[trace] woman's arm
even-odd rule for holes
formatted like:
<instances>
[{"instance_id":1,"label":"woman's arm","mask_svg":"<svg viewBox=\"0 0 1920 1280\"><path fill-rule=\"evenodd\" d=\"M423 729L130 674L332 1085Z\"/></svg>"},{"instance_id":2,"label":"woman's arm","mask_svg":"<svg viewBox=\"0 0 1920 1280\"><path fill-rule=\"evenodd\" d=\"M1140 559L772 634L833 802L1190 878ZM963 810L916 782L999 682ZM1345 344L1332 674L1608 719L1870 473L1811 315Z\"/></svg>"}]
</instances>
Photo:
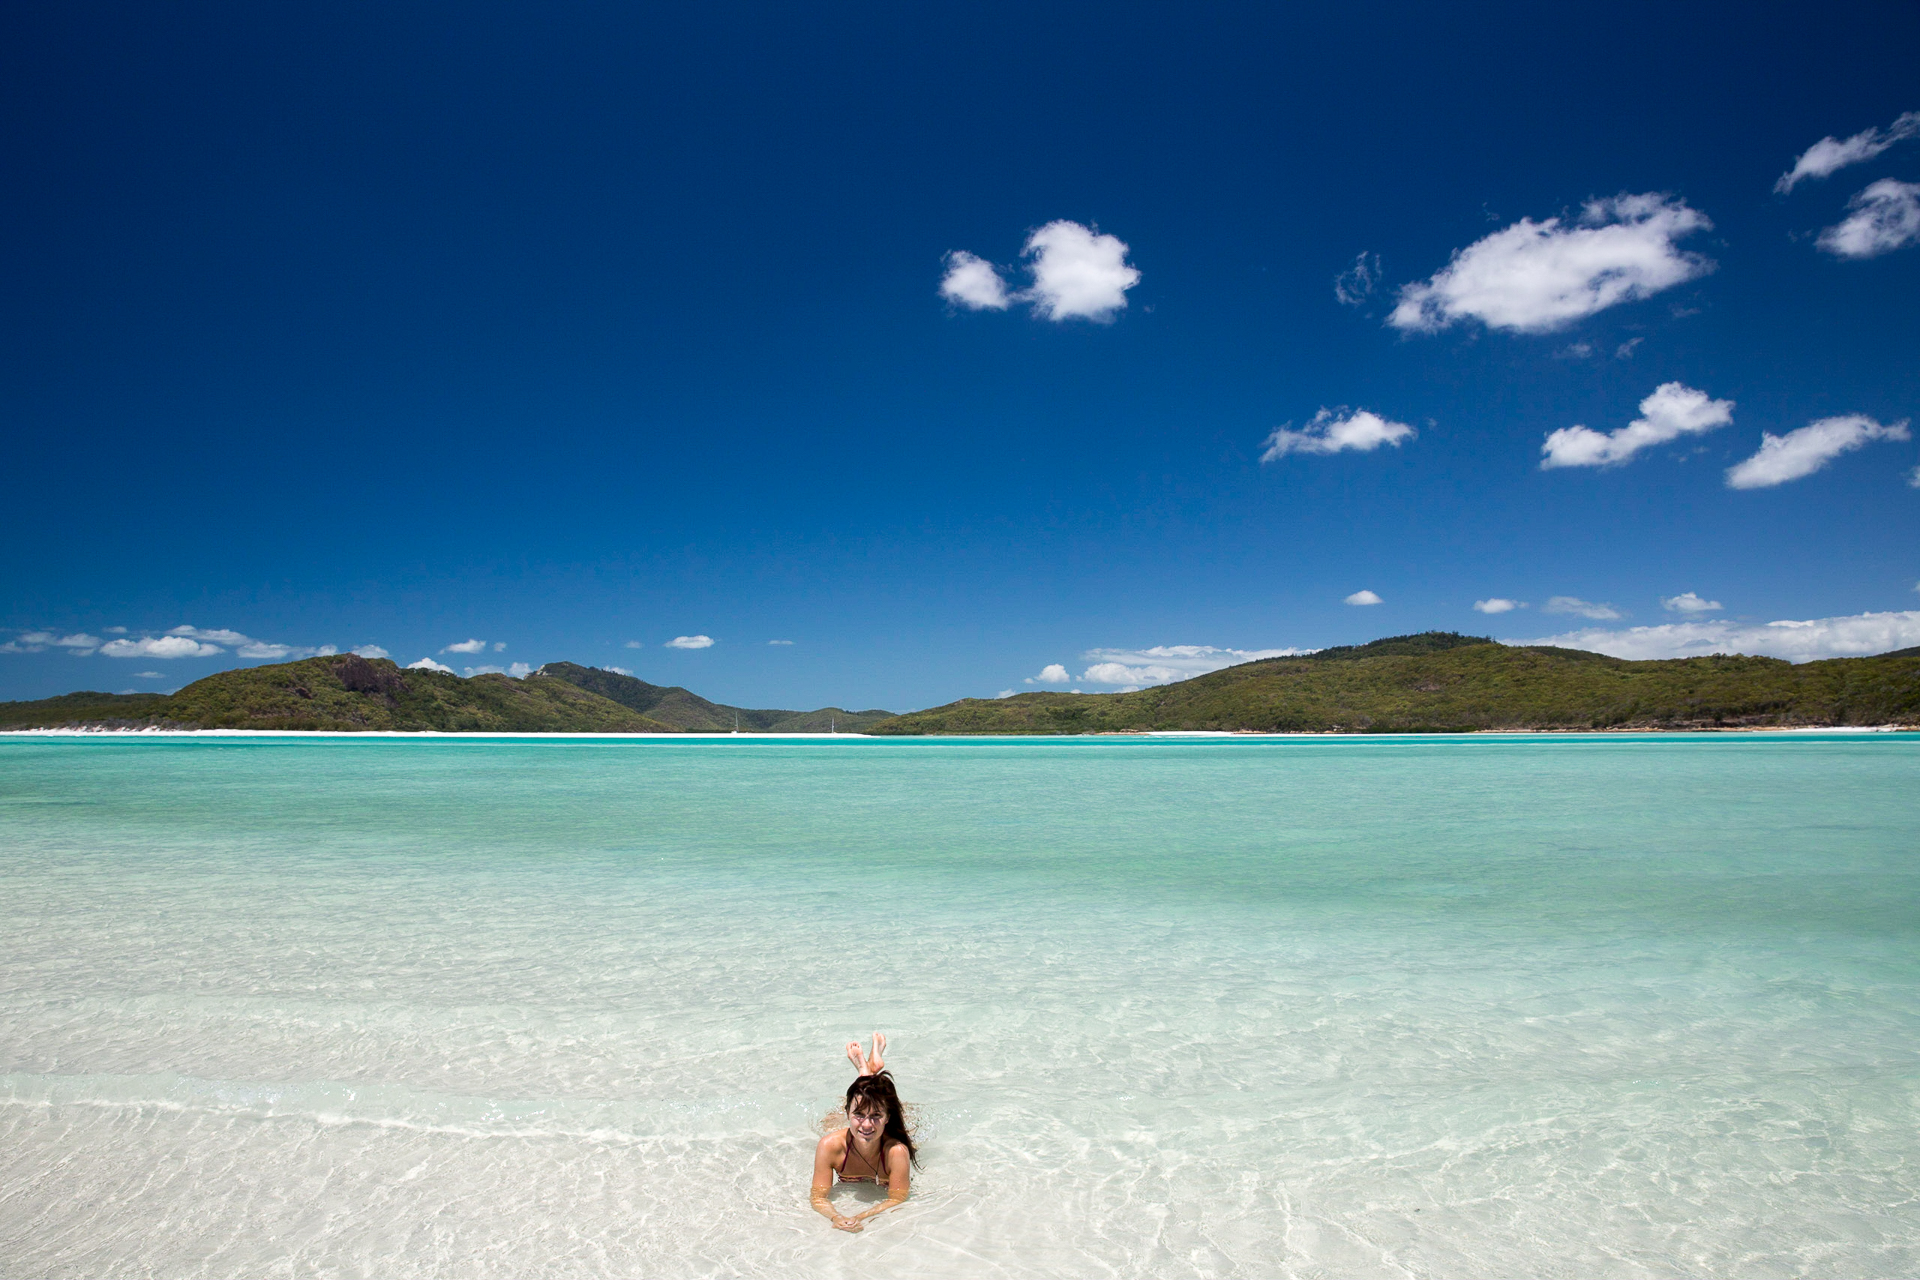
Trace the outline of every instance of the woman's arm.
<instances>
[{"instance_id":1,"label":"woman's arm","mask_svg":"<svg viewBox=\"0 0 1920 1280\"><path fill-rule=\"evenodd\" d=\"M844 1139L846 1131L842 1130L820 1138L818 1143L810 1193L811 1207L830 1221L835 1228L855 1232L861 1229L859 1220L845 1217L835 1210L829 1199L834 1177L834 1168L841 1153L841 1143L835 1139Z\"/></svg>"},{"instance_id":2,"label":"woman's arm","mask_svg":"<svg viewBox=\"0 0 1920 1280\"><path fill-rule=\"evenodd\" d=\"M848 1219L854 1225L849 1229L860 1230L867 1219L898 1207L908 1199L910 1194L911 1162L905 1144L895 1143L889 1150L885 1158L888 1168L888 1196L886 1201Z\"/></svg>"}]
</instances>

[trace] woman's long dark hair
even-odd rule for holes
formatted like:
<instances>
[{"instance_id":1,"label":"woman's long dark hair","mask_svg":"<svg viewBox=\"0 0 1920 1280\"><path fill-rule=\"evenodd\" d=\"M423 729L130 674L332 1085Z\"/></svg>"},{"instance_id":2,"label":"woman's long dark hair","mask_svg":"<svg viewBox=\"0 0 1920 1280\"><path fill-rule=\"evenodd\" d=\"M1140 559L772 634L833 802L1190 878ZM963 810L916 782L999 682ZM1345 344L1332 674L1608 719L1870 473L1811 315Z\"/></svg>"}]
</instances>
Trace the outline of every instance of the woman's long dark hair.
<instances>
[{"instance_id":1,"label":"woman's long dark hair","mask_svg":"<svg viewBox=\"0 0 1920 1280\"><path fill-rule=\"evenodd\" d=\"M917 1151L905 1123L903 1109L890 1073L884 1069L877 1073L861 1075L852 1082L846 1092L846 1110L850 1121L856 1100L865 1100L884 1110L885 1118L881 1142L882 1159L889 1142L897 1142L906 1146L913 1167L918 1167ZM853 1140L849 1123L849 1143Z\"/></svg>"}]
</instances>

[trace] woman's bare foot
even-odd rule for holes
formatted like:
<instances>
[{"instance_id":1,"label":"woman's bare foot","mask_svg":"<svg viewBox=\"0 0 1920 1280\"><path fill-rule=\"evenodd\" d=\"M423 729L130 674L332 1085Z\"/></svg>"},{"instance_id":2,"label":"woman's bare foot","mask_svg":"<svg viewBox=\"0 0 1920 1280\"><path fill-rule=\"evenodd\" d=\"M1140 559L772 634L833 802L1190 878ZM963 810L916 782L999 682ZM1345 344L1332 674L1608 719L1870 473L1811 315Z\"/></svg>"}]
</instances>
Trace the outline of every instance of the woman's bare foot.
<instances>
[{"instance_id":1,"label":"woman's bare foot","mask_svg":"<svg viewBox=\"0 0 1920 1280\"><path fill-rule=\"evenodd\" d=\"M859 1074L870 1074L866 1065L866 1059L858 1041L849 1041L846 1047L846 1055Z\"/></svg>"},{"instance_id":2,"label":"woman's bare foot","mask_svg":"<svg viewBox=\"0 0 1920 1280\"><path fill-rule=\"evenodd\" d=\"M867 1056L865 1065L867 1074L876 1074L884 1069L884 1053L887 1042L885 1033L876 1031L872 1036L872 1052Z\"/></svg>"}]
</instances>

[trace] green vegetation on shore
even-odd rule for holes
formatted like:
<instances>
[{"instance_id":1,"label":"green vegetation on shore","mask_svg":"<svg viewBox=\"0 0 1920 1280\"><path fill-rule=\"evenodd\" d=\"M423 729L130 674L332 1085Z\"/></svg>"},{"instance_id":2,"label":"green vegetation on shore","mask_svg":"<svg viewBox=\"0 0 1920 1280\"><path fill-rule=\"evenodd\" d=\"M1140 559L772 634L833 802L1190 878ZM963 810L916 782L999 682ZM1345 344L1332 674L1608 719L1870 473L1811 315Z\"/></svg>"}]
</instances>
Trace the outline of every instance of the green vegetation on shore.
<instances>
[{"instance_id":1,"label":"green vegetation on shore","mask_svg":"<svg viewBox=\"0 0 1920 1280\"><path fill-rule=\"evenodd\" d=\"M1792 664L1767 657L1707 657L1660 661L1629 661L1571 649L1505 646L1486 638L1431 632L1320 651L1312 655L1250 662L1175 684L1118 694L1027 693L1004 699L969 699L887 720L865 731L874 734L1060 734L1170 730L1231 730L1265 732L1434 732L1500 729L1583 730L1623 728L1672 729L1920 724L1920 655L1913 653Z\"/></svg>"},{"instance_id":2,"label":"green vegetation on shore","mask_svg":"<svg viewBox=\"0 0 1920 1280\"><path fill-rule=\"evenodd\" d=\"M1179 683L1119 694L1029 693L1003 699L968 699L908 715L829 708L806 712L731 707L615 672L565 663L551 663L521 681L497 674L468 678L345 654L221 672L168 695L79 692L34 702L0 703L0 729L73 727L504 732L726 732L796 732L843 731L889 735L1060 734L1194 730L1277 732L1424 732L1499 729L1580 730L1920 724L1920 651L1795 664L1769 658L1709 657L1664 661L1628 661L1577 650L1504 646L1487 638L1430 632L1239 665Z\"/></svg>"},{"instance_id":3,"label":"green vegetation on shore","mask_svg":"<svg viewBox=\"0 0 1920 1280\"><path fill-rule=\"evenodd\" d=\"M552 664L522 680L492 673L469 678L347 654L220 672L189 685L172 695L80 692L37 701L0 703L0 729L77 727L350 731L707 733L732 730L737 710L740 729L770 732L852 731L892 715L889 711L847 712L832 707L813 712L736 709L702 699L682 688L654 686L630 677L567 663Z\"/></svg>"}]
</instances>

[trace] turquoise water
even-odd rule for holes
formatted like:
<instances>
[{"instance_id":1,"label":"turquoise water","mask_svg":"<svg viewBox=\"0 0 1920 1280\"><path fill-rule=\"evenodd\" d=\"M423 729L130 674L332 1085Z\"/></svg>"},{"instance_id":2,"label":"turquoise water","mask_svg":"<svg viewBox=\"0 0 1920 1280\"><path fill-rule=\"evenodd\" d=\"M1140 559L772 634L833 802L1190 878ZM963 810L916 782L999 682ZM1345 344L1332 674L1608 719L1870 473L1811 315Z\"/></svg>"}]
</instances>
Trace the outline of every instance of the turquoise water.
<instances>
[{"instance_id":1,"label":"turquoise water","mask_svg":"<svg viewBox=\"0 0 1920 1280\"><path fill-rule=\"evenodd\" d=\"M1698 737L956 741L622 741L40 738L0 740L0 1275L412 1275L1897 1276L1920 1264L1920 738L1731 735ZM857 1237L833 1232L804 1203L815 1122L850 1077L841 1045L877 1027L891 1034L890 1065L926 1119L914 1201Z\"/></svg>"}]
</instances>

